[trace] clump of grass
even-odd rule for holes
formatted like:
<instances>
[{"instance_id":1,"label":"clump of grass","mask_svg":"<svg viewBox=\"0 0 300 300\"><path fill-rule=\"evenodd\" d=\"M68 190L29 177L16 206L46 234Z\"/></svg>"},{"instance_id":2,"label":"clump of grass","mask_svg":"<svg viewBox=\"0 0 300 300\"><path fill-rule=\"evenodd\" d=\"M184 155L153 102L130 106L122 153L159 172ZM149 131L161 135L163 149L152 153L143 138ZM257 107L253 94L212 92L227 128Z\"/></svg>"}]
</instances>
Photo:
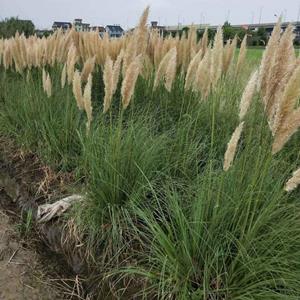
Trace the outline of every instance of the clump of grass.
<instances>
[{"instance_id":1,"label":"clump of grass","mask_svg":"<svg viewBox=\"0 0 300 300\"><path fill-rule=\"evenodd\" d=\"M147 298L156 297L160 299L174 298L179 299L232 299L255 298L259 295L264 299L295 299L300 296L299 281L299 250L299 229L297 225L298 205L287 202L287 197L282 190L284 176L280 176L270 152L260 151L255 147L242 155L238 163L234 165L231 173L213 172L208 167L203 174L183 188L173 183L164 187L162 194L156 194L155 209L146 205L135 208L141 223L134 229L141 238L143 250L136 255L139 257L137 266L129 266L113 272L125 276L143 278L147 284L140 294ZM278 175L277 179L271 178L270 173Z\"/></svg>"}]
</instances>

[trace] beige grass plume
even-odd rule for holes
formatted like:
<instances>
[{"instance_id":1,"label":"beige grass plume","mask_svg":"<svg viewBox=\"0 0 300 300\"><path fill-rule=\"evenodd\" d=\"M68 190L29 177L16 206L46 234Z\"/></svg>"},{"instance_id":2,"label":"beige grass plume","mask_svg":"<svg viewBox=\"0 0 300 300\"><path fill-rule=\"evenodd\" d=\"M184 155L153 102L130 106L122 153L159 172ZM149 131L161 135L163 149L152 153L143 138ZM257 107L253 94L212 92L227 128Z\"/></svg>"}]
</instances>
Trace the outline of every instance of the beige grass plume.
<instances>
[{"instance_id":1,"label":"beige grass plume","mask_svg":"<svg viewBox=\"0 0 300 300\"><path fill-rule=\"evenodd\" d=\"M91 123L92 121L92 104L91 100L92 82L92 74L90 74L87 81L87 84L85 85L83 97L84 107L87 117L87 125L86 123L87 128L87 132L89 132Z\"/></svg>"},{"instance_id":2,"label":"beige grass plume","mask_svg":"<svg viewBox=\"0 0 300 300\"><path fill-rule=\"evenodd\" d=\"M300 123L300 108L297 108L299 109L293 111L289 116L287 121L283 122L279 128L278 129L274 137L274 139L272 147L272 153L275 154L280 151L293 134L299 129Z\"/></svg>"},{"instance_id":3,"label":"beige grass plume","mask_svg":"<svg viewBox=\"0 0 300 300\"><path fill-rule=\"evenodd\" d=\"M172 54L169 60L166 68L165 81L165 86L168 91L171 92L172 86L174 80L176 75L177 63L176 58L177 60L177 54L176 47L173 47L174 51L172 51Z\"/></svg>"},{"instance_id":4,"label":"beige grass plume","mask_svg":"<svg viewBox=\"0 0 300 300\"><path fill-rule=\"evenodd\" d=\"M233 40L231 42L227 41L227 43L224 49L223 64L223 72L225 75L228 71L232 63L234 57L235 49L236 51L237 40L237 36L235 36Z\"/></svg>"},{"instance_id":5,"label":"beige grass plume","mask_svg":"<svg viewBox=\"0 0 300 300\"><path fill-rule=\"evenodd\" d=\"M86 82L87 81L89 76L93 71L94 70L96 57L95 56L87 59L84 64L81 74L81 80L82 82Z\"/></svg>"},{"instance_id":6,"label":"beige grass plume","mask_svg":"<svg viewBox=\"0 0 300 300\"><path fill-rule=\"evenodd\" d=\"M279 104L279 106L276 112L274 124L275 134L272 149L273 154L274 154L281 150L285 144L289 139L298 129L300 125L300 108L294 109L297 102L300 96L300 66L298 66L287 84L284 91L283 96Z\"/></svg>"},{"instance_id":7,"label":"beige grass plume","mask_svg":"<svg viewBox=\"0 0 300 300\"><path fill-rule=\"evenodd\" d=\"M50 98L52 94L52 84L51 79L49 73L48 73L46 77L45 86L45 91L47 95L48 98Z\"/></svg>"},{"instance_id":8,"label":"beige grass plume","mask_svg":"<svg viewBox=\"0 0 300 300\"><path fill-rule=\"evenodd\" d=\"M47 74L44 68L42 70L42 82L43 90L46 91L46 86Z\"/></svg>"},{"instance_id":9,"label":"beige grass plume","mask_svg":"<svg viewBox=\"0 0 300 300\"><path fill-rule=\"evenodd\" d=\"M284 90L282 98L279 100L275 115L273 128L274 128L275 135L277 131L284 122L288 120L289 115L294 111L298 98L299 100L300 92L300 65L298 65L294 71Z\"/></svg>"},{"instance_id":10,"label":"beige grass plume","mask_svg":"<svg viewBox=\"0 0 300 300\"><path fill-rule=\"evenodd\" d=\"M211 74L211 82L214 87L222 75L223 63L223 34L222 27L219 27L216 34L214 39L214 43L211 55L212 55Z\"/></svg>"},{"instance_id":11,"label":"beige grass plume","mask_svg":"<svg viewBox=\"0 0 300 300\"><path fill-rule=\"evenodd\" d=\"M298 169L297 170L293 172L293 176L287 181L284 189L286 190L284 191L290 192L297 188L300 182L300 168Z\"/></svg>"},{"instance_id":12,"label":"beige grass plume","mask_svg":"<svg viewBox=\"0 0 300 300\"><path fill-rule=\"evenodd\" d=\"M188 51L190 55L189 56L189 62L192 57L193 59L193 52L195 55L195 51L197 42L197 31L196 26L192 24L189 29L188 34Z\"/></svg>"},{"instance_id":13,"label":"beige grass plume","mask_svg":"<svg viewBox=\"0 0 300 300\"><path fill-rule=\"evenodd\" d=\"M137 51L137 40L135 35L133 35L128 38L129 40L129 41L126 47L123 62L123 66L122 71L124 77L127 70L127 69L130 64L134 59L136 57Z\"/></svg>"},{"instance_id":14,"label":"beige grass plume","mask_svg":"<svg viewBox=\"0 0 300 300\"><path fill-rule=\"evenodd\" d=\"M195 79L193 86L193 91L197 91L202 93L203 98L207 98L208 95L211 89L211 62L212 64L211 55L211 50L209 47L206 52L197 69Z\"/></svg>"},{"instance_id":15,"label":"beige grass plume","mask_svg":"<svg viewBox=\"0 0 300 300\"><path fill-rule=\"evenodd\" d=\"M140 70L141 61L141 57L139 54L128 67L124 78L122 83L121 92L123 108L125 109L127 108L134 93L135 86Z\"/></svg>"},{"instance_id":16,"label":"beige grass plume","mask_svg":"<svg viewBox=\"0 0 300 300\"><path fill-rule=\"evenodd\" d=\"M247 34L245 34L245 35L241 44L241 45L237 62L236 66L236 70L235 71L237 76L240 73L244 63L246 57L247 49Z\"/></svg>"},{"instance_id":17,"label":"beige grass plume","mask_svg":"<svg viewBox=\"0 0 300 300\"><path fill-rule=\"evenodd\" d=\"M163 58L160 63L157 71L155 76L153 89L154 89L155 91L163 79L164 80L166 75L167 69L169 65L170 60L175 58L176 61L176 55L177 51L175 46L174 48L170 49L167 53Z\"/></svg>"},{"instance_id":18,"label":"beige grass plume","mask_svg":"<svg viewBox=\"0 0 300 300\"><path fill-rule=\"evenodd\" d=\"M75 65L77 61L77 52L76 47L73 43L69 49L67 57L67 72L68 84L71 84L73 80L74 73L75 67Z\"/></svg>"},{"instance_id":19,"label":"beige grass plume","mask_svg":"<svg viewBox=\"0 0 300 300\"><path fill-rule=\"evenodd\" d=\"M149 14L150 8L148 5L140 18L139 24L137 30L137 54L145 54L147 47L148 34L147 29L147 22Z\"/></svg>"},{"instance_id":20,"label":"beige grass plume","mask_svg":"<svg viewBox=\"0 0 300 300\"><path fill-rule=\"evenodd\" d=\"M227 171L230 167L231 166L234 159L238 143L243 129L244 123L245 122L241 122L238 127L237 127L233 133L231 138L227 146L227 150L226 150L224 158L224 162L223 167L224 171Z\"/></svg>"},{"instance_id":21,"label":"beige grass plume","mask_svg":"<svg viewBox=\"0 0 300 300\"><path fill-rule=\"evenodd\" d=\"M113 83L114 85L113 79L114 81L113 74L113 63L110 57L108 56L107 56L104 67L103 72L103 78L105 89L105 95L103 105L103 112L105 113L109 110L111 103L113 95Z\"/></svg>"},{"instance_id":22,"label":"beige grass plume","mask_svg":"<svg viewBox=\"0 0 300 300\"><path fill-rule=\"evenodd\" d=\"M197 69L202 59L202 50L201 48L191 61L188 67L187 73L185 79L185 90L189 90L193 85L195 78Z\"/></svg>"},{"instance_id":23,"label":"beige grass plume","mask_svg":"<svg viewBox=\"0 0 300 300\"><path fill-rule=\"evenodd\" d=\"M208 45L208 29L206 26L201 42L201 47L203 55L205 55Z\"/></svg>"},{"instance_id":24,"label":"beige grass plume","mask_svg":"<svg viewBox=\"0 0 300 300\"><path fill-rule=\"evenodd\" d=\"M30 70L27 70L26 78L26 82L29 83L31 78L31 75Z\"/></svg>"},{"instance_id":25,"label":"beige grass plume","mask_svg":"<svg viewBox=\"0 0 300 300\"><path fill-rule=\"evenodd\" d=\"M278 106L278 103L282 97L282 92L288 81L292 73L291 71L294 69L295 57L295 52L293 42L294 36L293 32L293 28L290 24L283 34L281 38L278 46L274 54L275 58L271 60L272 64L269 71L267 84L266 88L266 92L263 98L264 103L266 111L268 118L269 124L273 134L274 134L274 130L273 126L276 110Z\"/></svg>"},{"instance_id":26,"label":"beige grass plume","mask_svg":"<svg viewBox=\"0 0 300 300\"><path fill-rule=\"evenodd\" d=\"M261 91L263 97L265 95L267 87L269 71L271 66L274 64L272 62L275 58L275 53L276 53L280 38L281 26L281 20L279 19L276 25L273 30L263 55L260 67L259 74L257 89Z\"/></svg>"},{"instance_id":27,"label":"beige grass plume","mask_svg":"<svg viewBox=\"0 0 300 300\"><path fill-rule=\"evenodd\" d=\"M84 104L82 92L81 81L81 75L79 71L77 70L76 70L73 77L73 93L77 103L78 108L81 110L85 109L84 108Z\"/></svg>"},{"instance_id":28,"label":"beige grass plume","mask_svg":"<svg viewBox=\"0 0 300 300\"><path fill-rule=\"evenodd\" d=\"M243 120L248 110L255 92L256 91L256 87L258 76L258 70L257 70L253 72L244 90L241 100L240 105L240 109L239 116L240 120Z\"/></svg>"},{"instance_id":29,"label":"beige grass plume","mask_svg":"<svg viewBox=\"0 0 300 300\"><path fill-rule=\"evenodd\" d=\"M113 79L112 94L115 94L116 91L118 86L120 75L121 68L124 55L124 53L123 49L122 49L119 54L115 62L114 61L113 70L113 76L112 74Z\"/></svg>"},{"instance_id":30,"label":"beige grass plume","mask_svg":"<svg viewBox=\"0 0 300 300\"><path fill-rule=\"evenodd\" d=\"M64 64L61 75L61 87L64 88L65 86L67 73L66 64Z\"/></svg>"},{"instance_id":31,"label":"beige grass plume","mask_svg":"<svg viewBox=\"0 0 300 300\"><path fill-rule=\"evenodd\" d=\"M145 54L143 58L143 61L140 74L144 79L149 80L153 72L153 68L154 68L153 64L149 56L149 55Z\"/></svg>"},{"instance_id":32,"label":"beige grass plume","mask_svg":"<svg viewBox=\"0 0 300 300\"><path fill-rule=\"evenodd\" d=\"M10 39L8 40L4 40L3 60L3 63L5 70L9 69L12 65L13 61L12 54L12 48L11 44L12 40Z\"/></svg>"}]
</instances>

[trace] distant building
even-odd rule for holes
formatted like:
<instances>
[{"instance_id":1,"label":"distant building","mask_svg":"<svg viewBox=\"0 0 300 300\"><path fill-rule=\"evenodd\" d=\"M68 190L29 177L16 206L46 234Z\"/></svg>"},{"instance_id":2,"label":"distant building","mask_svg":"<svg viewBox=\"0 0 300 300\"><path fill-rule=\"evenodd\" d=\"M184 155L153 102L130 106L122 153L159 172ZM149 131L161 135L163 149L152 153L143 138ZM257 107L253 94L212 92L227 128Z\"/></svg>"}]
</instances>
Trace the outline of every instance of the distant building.
<instances>
[{"instance_id":1,"label":"distant building","mask_svg":"<svg viewBox=\"0 0 300 300\"><path fill-rule=\"evenodd\" d=\"M277 23L260 23L256 24L239 24L231 25L231 27L236 28L242 28L250 32L255 32L259 30L260 29L264 29L268 38L270 37L274 28L276 24ZM300 43L300 22L283 22L281 25L282 32L286 29L289 24L292 24L294 27L295 38L295 42L296 42ZM170 26L166 26L164 30L168 33L175 33L187 28L191 27L191 25L187 25L177 24L179 25ZM212 30L217 30L217 29L220 25L198 24L194 24L193 27L194 25L198 31L202 30L207 27L208 28Z\"/></svg>"},{"instance_id":2,"label":"distant building","mask_svg":"<svg viewBox=\"0 0 300 300\"><path fill-rule=\"evenodd\" d=\"M92 26L91 28L90 26L90 31L96 31L98 30L100 36L103 37L105 32L106 32L104 27L102 26Z\"/></svg>"},{"instance_id":3,"label":"distant building","mask_svg":"<svg viewBox=\"0 0 300 300\"><path fill-rule=\"evenodd\" d=\"M63 29L61 30L66 31L73 26L72 25L70 22L59 22L55 21L52 26L52 30L54 31L58 29Z\"/></svg>"},{"instance_id":4,"label":"distant building","mask_svg":"<svg viewBox=\"0 0 300 300\"><path fill-rule=\"evenodd\" d=\"M110 37L116 38L121 37L124 33L124 31L120 25L107 25L105 28L106 32L108 33Z\"/></svg>"},{"instance_id":5,"label":"distant building","mask_svg":"<svg viewBox=\"0 0 300 300\"><path fill-rule=\"evenodd\" d=\"M90 24L86 23L84 23L83 24L82 19L77 18L79 19L74 19L73 25L76 31L81 32L85 32L90 31Z\"/></svg>"},{"instance_id":6,"label":"distant building","mask_svg":"<svg viewBox=\"0 0 300 300\"><path fill-rule=\"evenodd\" d=\"M161 26L157 24L159 23L156 21L151 21L151 24L150 29L159 31L160 35L161 33L162 35L165 30L165 26Z\"/></svg>"}]
</instances>

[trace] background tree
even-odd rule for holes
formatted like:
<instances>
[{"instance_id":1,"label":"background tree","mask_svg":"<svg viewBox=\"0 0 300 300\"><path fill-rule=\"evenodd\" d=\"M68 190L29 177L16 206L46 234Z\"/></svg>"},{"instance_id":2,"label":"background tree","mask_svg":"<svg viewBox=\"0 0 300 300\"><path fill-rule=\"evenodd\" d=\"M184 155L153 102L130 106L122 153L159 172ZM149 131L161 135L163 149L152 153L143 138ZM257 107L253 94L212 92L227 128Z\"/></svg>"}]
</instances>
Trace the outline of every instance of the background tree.
<instances>
[{"instance_id":1,"label":"background tree","mask_svg":"<svg viewBox=\"0 0 300 300\"><path fill-rule=\"evenodd\" d=\"M21 20L17 18L19 17L11 17L1 21L0 24L0 37L8 38L15 35L18 31L21 35L23 32L26 37L35 33L35 26L31 20Z\"/></svg>"},{"instance_id":2,"label":"background tree","mask_svg":"<svg viewBox=\"0 0 300 300\"><path fill-rule=\"evenodd\" d=\"M246 33L247 35L247 31L245 28L241 27L235 27L231 26L231 24L227 21L226 21L223 26L223 30L224 40L233 39L236 35L238 38L238 43L240 43L243 39L245 35Z\"/></svg>"}]
</instances>

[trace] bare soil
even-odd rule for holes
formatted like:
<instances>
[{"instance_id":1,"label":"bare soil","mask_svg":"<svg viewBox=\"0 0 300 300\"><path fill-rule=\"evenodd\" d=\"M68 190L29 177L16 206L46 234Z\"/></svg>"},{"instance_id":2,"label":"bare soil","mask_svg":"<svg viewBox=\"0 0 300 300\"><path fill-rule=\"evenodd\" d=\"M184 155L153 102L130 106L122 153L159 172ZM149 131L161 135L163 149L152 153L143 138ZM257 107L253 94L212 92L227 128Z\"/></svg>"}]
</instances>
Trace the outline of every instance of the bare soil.
<instances>
[{"instance_id":1,"label":"bare soil","mask_svg":"<svg viewBox=\"0 0 300 300\"><path fill-rule=\"evenodd\" d=\"M89 299L89 296L83 296L82 278L74 272L67 262L65 256L60 249L53 248L52 242L60 239L61 228L57 222L41 228L37 227L33 217L33 222L29 224L29 228L26 227L26 215L30 210L34 216L38 205L46 202L53 197L59 197L67 193L65 189L70 176L61 176L39 162L38 158L31 153L24 153L8 140L0 137L0 300L32 300L39 299L44 300L53 299Z\"/></svg>"},{"instance_id":2,"label":"bare soil","mask_svg":"<svg viewBox=\"0 0 300 300\"><path fill-rule=\"evenodd\" d=\"M8 214L1 209L0 210L0 299L3 300L36 300L40 299L44 300L57 299L63 299L62 295L60 295L56 286L45 276L41 262L40 256L34 250L27 247L25 242L21 238L16 225L12 221ZM2 191L0 194L0 202L6 196Z\"/></svg>"}]
</instances>

